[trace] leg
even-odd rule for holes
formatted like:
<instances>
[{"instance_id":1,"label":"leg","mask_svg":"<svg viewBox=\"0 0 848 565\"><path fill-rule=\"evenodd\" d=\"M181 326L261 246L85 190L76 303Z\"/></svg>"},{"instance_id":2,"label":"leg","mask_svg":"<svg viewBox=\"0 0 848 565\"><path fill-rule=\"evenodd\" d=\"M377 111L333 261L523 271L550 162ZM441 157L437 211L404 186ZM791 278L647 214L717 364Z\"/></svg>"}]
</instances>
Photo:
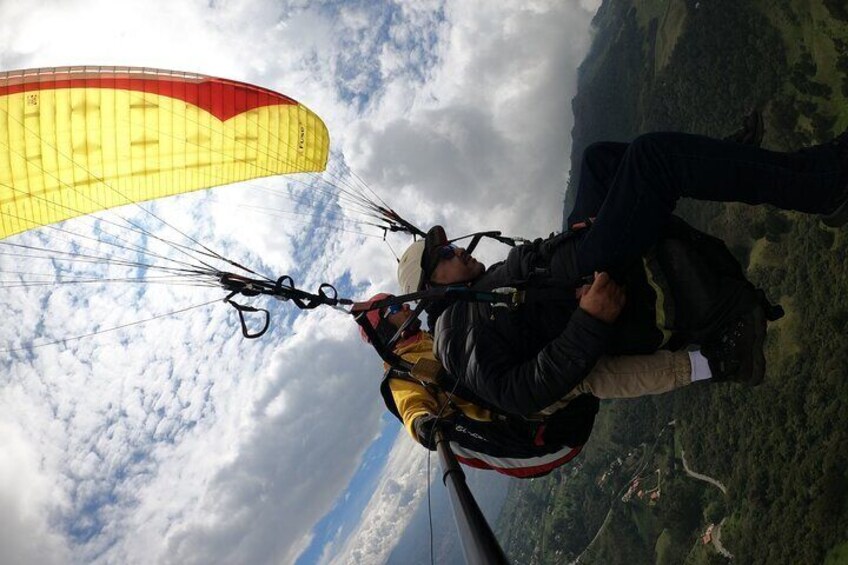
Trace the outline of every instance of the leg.
<instances>
[{"instance_id":1,"label":"leg","mask_svg":"<svg viewBox=\"0 0 848 565\"><path fill-rule=\"evenodd\" d=\"M561 400L543 410L539 414L550 415L581 394L589 393L601 399L611 399L634 398L643 396L661 394L692 383L692 367L688 352L661 350L649 355L604 356L596 364L590 374Z\"/></svg>"},{"instance_id":2,"label":"leg","mask_svg":"<svg viewBox=\"0 0 848 565\"><path fill-rule=\"evenodd\" d=\"M591 217L596 217L608 193L629 144L617 142L597 142L588 146L583 153L576 189L577 193L574 207L569 217L567 227ZM756 147L761 145L764 132L762 115L759 110L753 110L744 120L741 128L723 139L730 142Z\"/></svg>"},{"instance_id":3,"label":"leg","mask_svg":"<svg viewBox=\"0 0 848 565\"><path fill-rule=\"evenodd\" d=\"M673 352L662 350L651 355L639 356L605 356L600 359L590 374L577 388L584 393L590 393L601 399L630 398L661 394L691 384L691 368L688 351Z\"/></svg>"},{"instance_id":4,"label":"leg","mask_svg":"<svg viewBox=\"0 0 848 565\"><path fill-rule=\"evenodd\" d=\"M628 146L593 227L580 243L578 254L578 266L582 275L627 264L638 257L654 243L681 196L705 200L745 202L751 204L769 203L783 209L812 213L829 213L835 207L842 192L844 181L834 147L825 145L790 153L781 153L689 134L677 133L654 133L641 136Z\"/></svg>"},{"instance_id":5,"label":"leg","mask_svg":"<svg viewBox=\"0 0 848 565\"><path fill-rule=\"evenodd\" d=\"M626 143L608 142L593 143L584 151L580 168L580 174L576 189L577 193L574 207L568 219L568 228L575 223L597 215L613 182L614 177L628 146Z\"/></svg>"}]
</instances>

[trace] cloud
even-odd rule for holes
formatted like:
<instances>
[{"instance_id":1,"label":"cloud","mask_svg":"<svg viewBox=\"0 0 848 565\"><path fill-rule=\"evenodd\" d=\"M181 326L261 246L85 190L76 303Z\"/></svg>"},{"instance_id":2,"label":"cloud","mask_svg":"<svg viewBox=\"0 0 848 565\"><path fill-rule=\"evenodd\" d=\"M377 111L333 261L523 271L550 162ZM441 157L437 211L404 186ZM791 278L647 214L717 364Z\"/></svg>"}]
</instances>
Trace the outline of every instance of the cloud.
<instances>
[{"instance_id":1,"label":"cloud","mask_svg":"<svg viewBox=\"0 0 848 565\"><path fill-rule=\"evenodd\" d=\"M379 360L362 344L347 316L333 310L318 310L273 330L270 339L248 342L239 337L231 311L216 306L110 333L108 339L96 338L32 350L14 363L0 390L0 407L12 417L12 430L33 429L24 446L41 457L52 473L31 488L52 487L61 496L45 497L38 506L46 540L65 539L79 561L139 562L154 557L155 562L257 562L292 561L307 543L312 525L326 513L355 471L362 454L379 430L380 400L375 393L381 370ZM102 328L116 327L198 298L180 295L181 287L153 286L130 302L120 290L107 286L91 288L65 287L49 292L33 322L47 340ZM27 477L24 457L10 460L18 477ZM245 250L233 249L226 254L243 262ZM92 267L93 272L108 272L108 264ZM28 523L30 514L20 511L20 523Z\"/></svg>"},{"instance_id":2,"label":"cloud","mask_svg":"<svg viewBox=\"0 0 848 565\"><path fill-rule=\"evenodd\" d=\"M378 432L380 409L376 396L358 391L374 389L379 372L372 356L351 334L336 312L324 312L299 319L292 334L276 349L267 368L254 376L261 385L247 413L241 413L243 432L231 450L215 431L194 437L141 493L141 506L133 513L127 526L137 534L122 543L121 558L136 556L145 548L157 548L154 561L165 563L291 562L308 541L310 528L326 511L338 495L338 486L347 484L364 449ZM372 379L362 381L370 372Z\"/></svg>"},{"instance_id":3,"label":"cloud","mask_svg":"<svg viewBox=\"0 0 848 565\"><path fill-rule=\"evenodd\" d=\"M42 565L66 563L70 555L70 549L62 537L51 530L45 510L53 505L62 503L63 493L54 488L49 477L40 466L40 457L32 448L20 429L0 420L0 452L3 456L0 460L0 515L4 516L3 526L0 530L0 563L26 563L34 565Z\"/></svg>"},{"instance_id":4,"label":"cloud","mask_svg":"<svg viewBox=\"0 0 848 565\"><path fill-rule=\"evenodd\" d=\"M514 2L508 3L454 2L444 5L446 23L439 26L438 64L428 68L426 80L387 85L384 96L359 123L349 152L355 169L386 193L396 197L398 209L407 209L423 226L442 221L456 232L466 233L483 227L501 228L510 233L533 235L559 229L561 204L567 172L571 128L570 101L576 90L576 69L588 48L590 12L572 2Z\"/></svg>"},{"instance_id":5,"label":"cloud","mask_svg":"<svg viewBox=\"0 0 848 565\"><path fill-rule=\"evenodd\" d=\"M362 563L384 563L411 519L416 508L426 495L427 487L427 452L413 442L407 433L398 435L386 465L386 469L359 521L356 529L340 547L328 546L324 562L333 564ZM431 480L437 476L439 472L432 472ZM432 467L438 465L433 456Z\"/></svg>"}]
</instances>

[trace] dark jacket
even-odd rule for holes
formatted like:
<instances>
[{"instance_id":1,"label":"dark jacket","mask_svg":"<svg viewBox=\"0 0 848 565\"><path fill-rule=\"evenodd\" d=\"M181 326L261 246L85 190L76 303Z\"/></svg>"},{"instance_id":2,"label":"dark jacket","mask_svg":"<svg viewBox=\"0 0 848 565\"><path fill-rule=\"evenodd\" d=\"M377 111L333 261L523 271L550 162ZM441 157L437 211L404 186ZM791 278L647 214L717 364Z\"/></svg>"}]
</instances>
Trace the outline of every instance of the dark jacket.
<instances>
[{"instance_id":1,"label":"dark jacket","mask_svg":"<svg viewBox=\"0 0 848 565\"><path fill-rule=\"evenodd\" d=\"M746 302L754 299L754 287L744 279L741 269L721 241L701 233L676 219L656 247L640 263L623 270L622 278L627 290L627 305L615 324L606 324L580 309L573 293L578 284L575 259L579 236L540 241L513 248L505 261L489 268L472 286L481 290L520 285L529 287L528 296L536 289L561 288L561 295L522 305L512 311L486 303L452 303L438 315L435 325L435 353L450 375L459 375L462 383L484 400L511 414L528 415L546 408L566 395L589 374L601 354L645 354L663 347L674 349L690 343L699 343L730 320Z\"/></svg>"}]
</instances>

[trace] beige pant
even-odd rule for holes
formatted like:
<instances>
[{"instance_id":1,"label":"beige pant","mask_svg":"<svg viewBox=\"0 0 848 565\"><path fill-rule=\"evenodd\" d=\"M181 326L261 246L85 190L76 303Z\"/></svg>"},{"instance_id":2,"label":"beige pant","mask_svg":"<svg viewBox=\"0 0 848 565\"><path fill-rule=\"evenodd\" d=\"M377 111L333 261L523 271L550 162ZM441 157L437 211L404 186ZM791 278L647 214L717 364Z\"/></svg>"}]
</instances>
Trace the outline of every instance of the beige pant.
<instances>
[{"instance_id":1,"label":"beige pant","mask_svg":"<svg viewBox=\"0 0 848 565\"><path fill-rule=\"evenodd\" d=\"M691 384L691 367L688 352L684 351L673 352L661 350L650 355L632 356L604 356L598 361L590 374L561 400L541 411L540 414L547 415L561 408L579 394L590 393L601 399L621 399L660 394Z\"/></svg>"}]
</instances>

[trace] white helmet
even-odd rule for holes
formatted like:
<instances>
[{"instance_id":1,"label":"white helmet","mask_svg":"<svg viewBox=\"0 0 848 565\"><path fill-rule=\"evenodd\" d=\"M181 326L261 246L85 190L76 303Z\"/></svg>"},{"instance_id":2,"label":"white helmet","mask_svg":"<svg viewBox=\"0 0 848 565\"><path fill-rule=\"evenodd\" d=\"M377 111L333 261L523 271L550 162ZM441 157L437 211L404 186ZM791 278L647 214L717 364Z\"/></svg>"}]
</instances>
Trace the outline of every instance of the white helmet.
<instances>
[{"instance_id":1,"label":"white helmet","mask_svg":"<svg viewBox=\"0 0 848 565\"><path fill-rule=\"evenodd\" d=\"M437 225L428 231L425 238L414 242L404 252L399 262L397 275L402 294L408 294L423 290L438 261L436 251L448 243L444 229Z\"/></svg>"},{"instance_id":2,"label":"white helmet","mask_svg":"<svg viewBox=\"0 0 848 565\"><path fill-rule=\"evenodd\" d=\"M401 257L398 265L397 276L402 294L409 294L418 291L422 281L423 270L421 266L421 262L424 252L426 244L424 240L418 240L411 244L406 250Z\"/></svg>"}]
</instances>

